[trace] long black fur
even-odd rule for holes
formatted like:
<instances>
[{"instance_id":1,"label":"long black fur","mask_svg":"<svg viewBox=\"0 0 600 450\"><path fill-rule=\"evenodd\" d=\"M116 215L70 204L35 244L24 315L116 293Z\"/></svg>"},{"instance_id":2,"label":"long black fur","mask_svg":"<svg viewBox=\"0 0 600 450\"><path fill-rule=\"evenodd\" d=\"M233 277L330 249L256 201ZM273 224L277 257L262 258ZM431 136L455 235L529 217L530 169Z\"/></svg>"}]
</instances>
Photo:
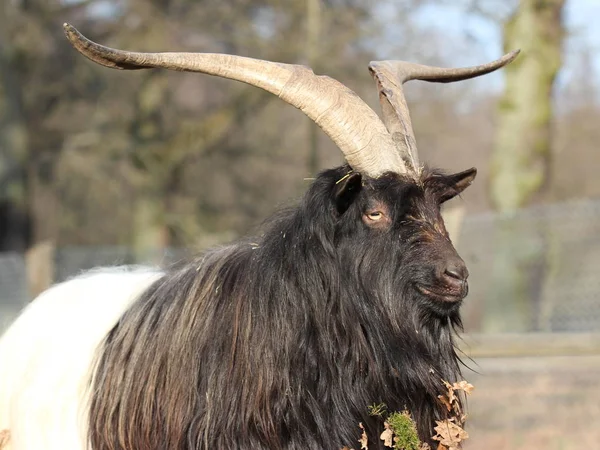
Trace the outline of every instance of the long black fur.
<instances>
[{"instance_id":1,"label":"long black fur","mask_svg":"<svg viewBox=\"0 0 600 450\"><path fill-rule=\"evenodd\" d=\"M417 424L420 439L433 445L435 420L446 418L448 413L437 397L445 391L441 380L456 381L460 378L459 362L453 344L453 328L460 327L459 302L446 304L426 297L415 288L415 283L433 284L438 265L455 252L445 232L439 210L440 202L464 190L453 178L426 170L418 181L392 173L376 180L357 177L341 189L348 166L321 173L297 207L281 212L270 221L259 236L208 252L198 259L167 272L134 303L108 335L100 351L93 381L89 426L92 449L339 449L345 446L357 448L362 422L370 439L369 449L384 448L378 437L383 429L381 418L369 416L368 405L385 402L389 411L409 410ZM391 220L388 228L369 228L361 217L373 204L384 205Z\"/></svg>"}]
</instances>

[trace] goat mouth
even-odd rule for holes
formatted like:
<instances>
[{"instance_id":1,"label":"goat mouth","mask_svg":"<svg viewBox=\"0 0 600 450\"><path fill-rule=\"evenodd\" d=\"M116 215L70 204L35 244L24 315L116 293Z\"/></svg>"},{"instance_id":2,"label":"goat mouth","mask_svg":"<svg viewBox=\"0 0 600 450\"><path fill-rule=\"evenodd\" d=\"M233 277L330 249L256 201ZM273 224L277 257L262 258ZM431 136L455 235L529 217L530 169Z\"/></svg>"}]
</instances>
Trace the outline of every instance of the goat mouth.
<instances>
[{"instance_id":1,"label":"goat mouth","mask_svg":"<svg viewBox=\"0 0 600 450\"><path fill-rule=\"evenodd\" d=\"M456 290L446 290L441 292L430 287L426 287L417 283L416 289L422 294L430 298L440 301L450 303L455 303L461 301L466 295L466 289Z\"/></svg>"}]
</instances>

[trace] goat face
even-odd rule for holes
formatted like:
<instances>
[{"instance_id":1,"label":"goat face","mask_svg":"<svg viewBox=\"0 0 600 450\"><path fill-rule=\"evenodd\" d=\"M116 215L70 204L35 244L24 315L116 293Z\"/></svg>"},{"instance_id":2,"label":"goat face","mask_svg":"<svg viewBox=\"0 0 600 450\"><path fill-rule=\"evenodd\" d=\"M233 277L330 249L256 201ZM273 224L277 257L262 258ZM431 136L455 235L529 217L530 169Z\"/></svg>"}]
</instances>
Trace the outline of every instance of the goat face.
<instances>
[{"instance_id":1,"label":"goat face","mask_svg":"<svg viewBox=\"0 0 600 450\"><path fill-rule=\"evenodd\" d=\"M452 175L425 170L416 178L390 173L376 179L366 178L356 173L343 174L339 169L332 171L331 175L341 175L334 186L332 198L337 216L335 240L337 244L341 267L345 268L349 277L359 277L359 285L368 289L367 296L383 297L383 301L392 309L398 309L397 299L402 299L423 312L443 316L455 314L468 291L468 270L452 244L445 227L440 211L441 205L462 192L475 178L476 172L475 168Z\"/></svg>"}]
</instances>

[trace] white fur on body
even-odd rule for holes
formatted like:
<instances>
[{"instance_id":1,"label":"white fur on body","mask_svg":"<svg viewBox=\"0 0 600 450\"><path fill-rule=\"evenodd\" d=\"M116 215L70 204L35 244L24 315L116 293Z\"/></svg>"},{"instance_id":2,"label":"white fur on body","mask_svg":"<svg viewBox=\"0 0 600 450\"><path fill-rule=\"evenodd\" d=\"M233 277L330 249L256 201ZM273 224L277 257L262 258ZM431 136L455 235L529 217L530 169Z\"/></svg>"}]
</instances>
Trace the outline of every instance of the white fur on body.
<instances>
[{"instance_id":1,"label":"white fur on body","mask_svg":"<svg viewBox=\"0 0 600 450\"><path fill-rule=\"evenodd\" d=\"M0 340L0 430L10 429L11 437L8 450L82 450L87 448L86 435L87 391L96 350L99 344L131 303L154 281L161 276L159 272L146 269L113 268L96 270L53 287L42 294L28 306Z\"/></svg>"}]
</instances>

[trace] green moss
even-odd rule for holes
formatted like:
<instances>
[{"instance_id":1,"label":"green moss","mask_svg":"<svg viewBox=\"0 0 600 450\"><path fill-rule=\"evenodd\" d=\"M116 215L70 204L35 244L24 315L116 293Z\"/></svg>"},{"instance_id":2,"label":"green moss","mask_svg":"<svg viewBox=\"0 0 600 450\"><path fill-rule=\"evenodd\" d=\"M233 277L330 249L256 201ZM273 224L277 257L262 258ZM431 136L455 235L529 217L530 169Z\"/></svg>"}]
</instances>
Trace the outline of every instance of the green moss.
<instances>
[{"instance_id":1,"label":"green moss","mask_svg":"<svg viewBox=\"0 0 600 450\"><path fill-rule=\"evenodd\" d=\"M395 435L394 442L394 450L419 450L421 443L418 437L416 426L410 415L407 411L400 413L394 412L386 419Z\"/></svg>"}]
</instances>

